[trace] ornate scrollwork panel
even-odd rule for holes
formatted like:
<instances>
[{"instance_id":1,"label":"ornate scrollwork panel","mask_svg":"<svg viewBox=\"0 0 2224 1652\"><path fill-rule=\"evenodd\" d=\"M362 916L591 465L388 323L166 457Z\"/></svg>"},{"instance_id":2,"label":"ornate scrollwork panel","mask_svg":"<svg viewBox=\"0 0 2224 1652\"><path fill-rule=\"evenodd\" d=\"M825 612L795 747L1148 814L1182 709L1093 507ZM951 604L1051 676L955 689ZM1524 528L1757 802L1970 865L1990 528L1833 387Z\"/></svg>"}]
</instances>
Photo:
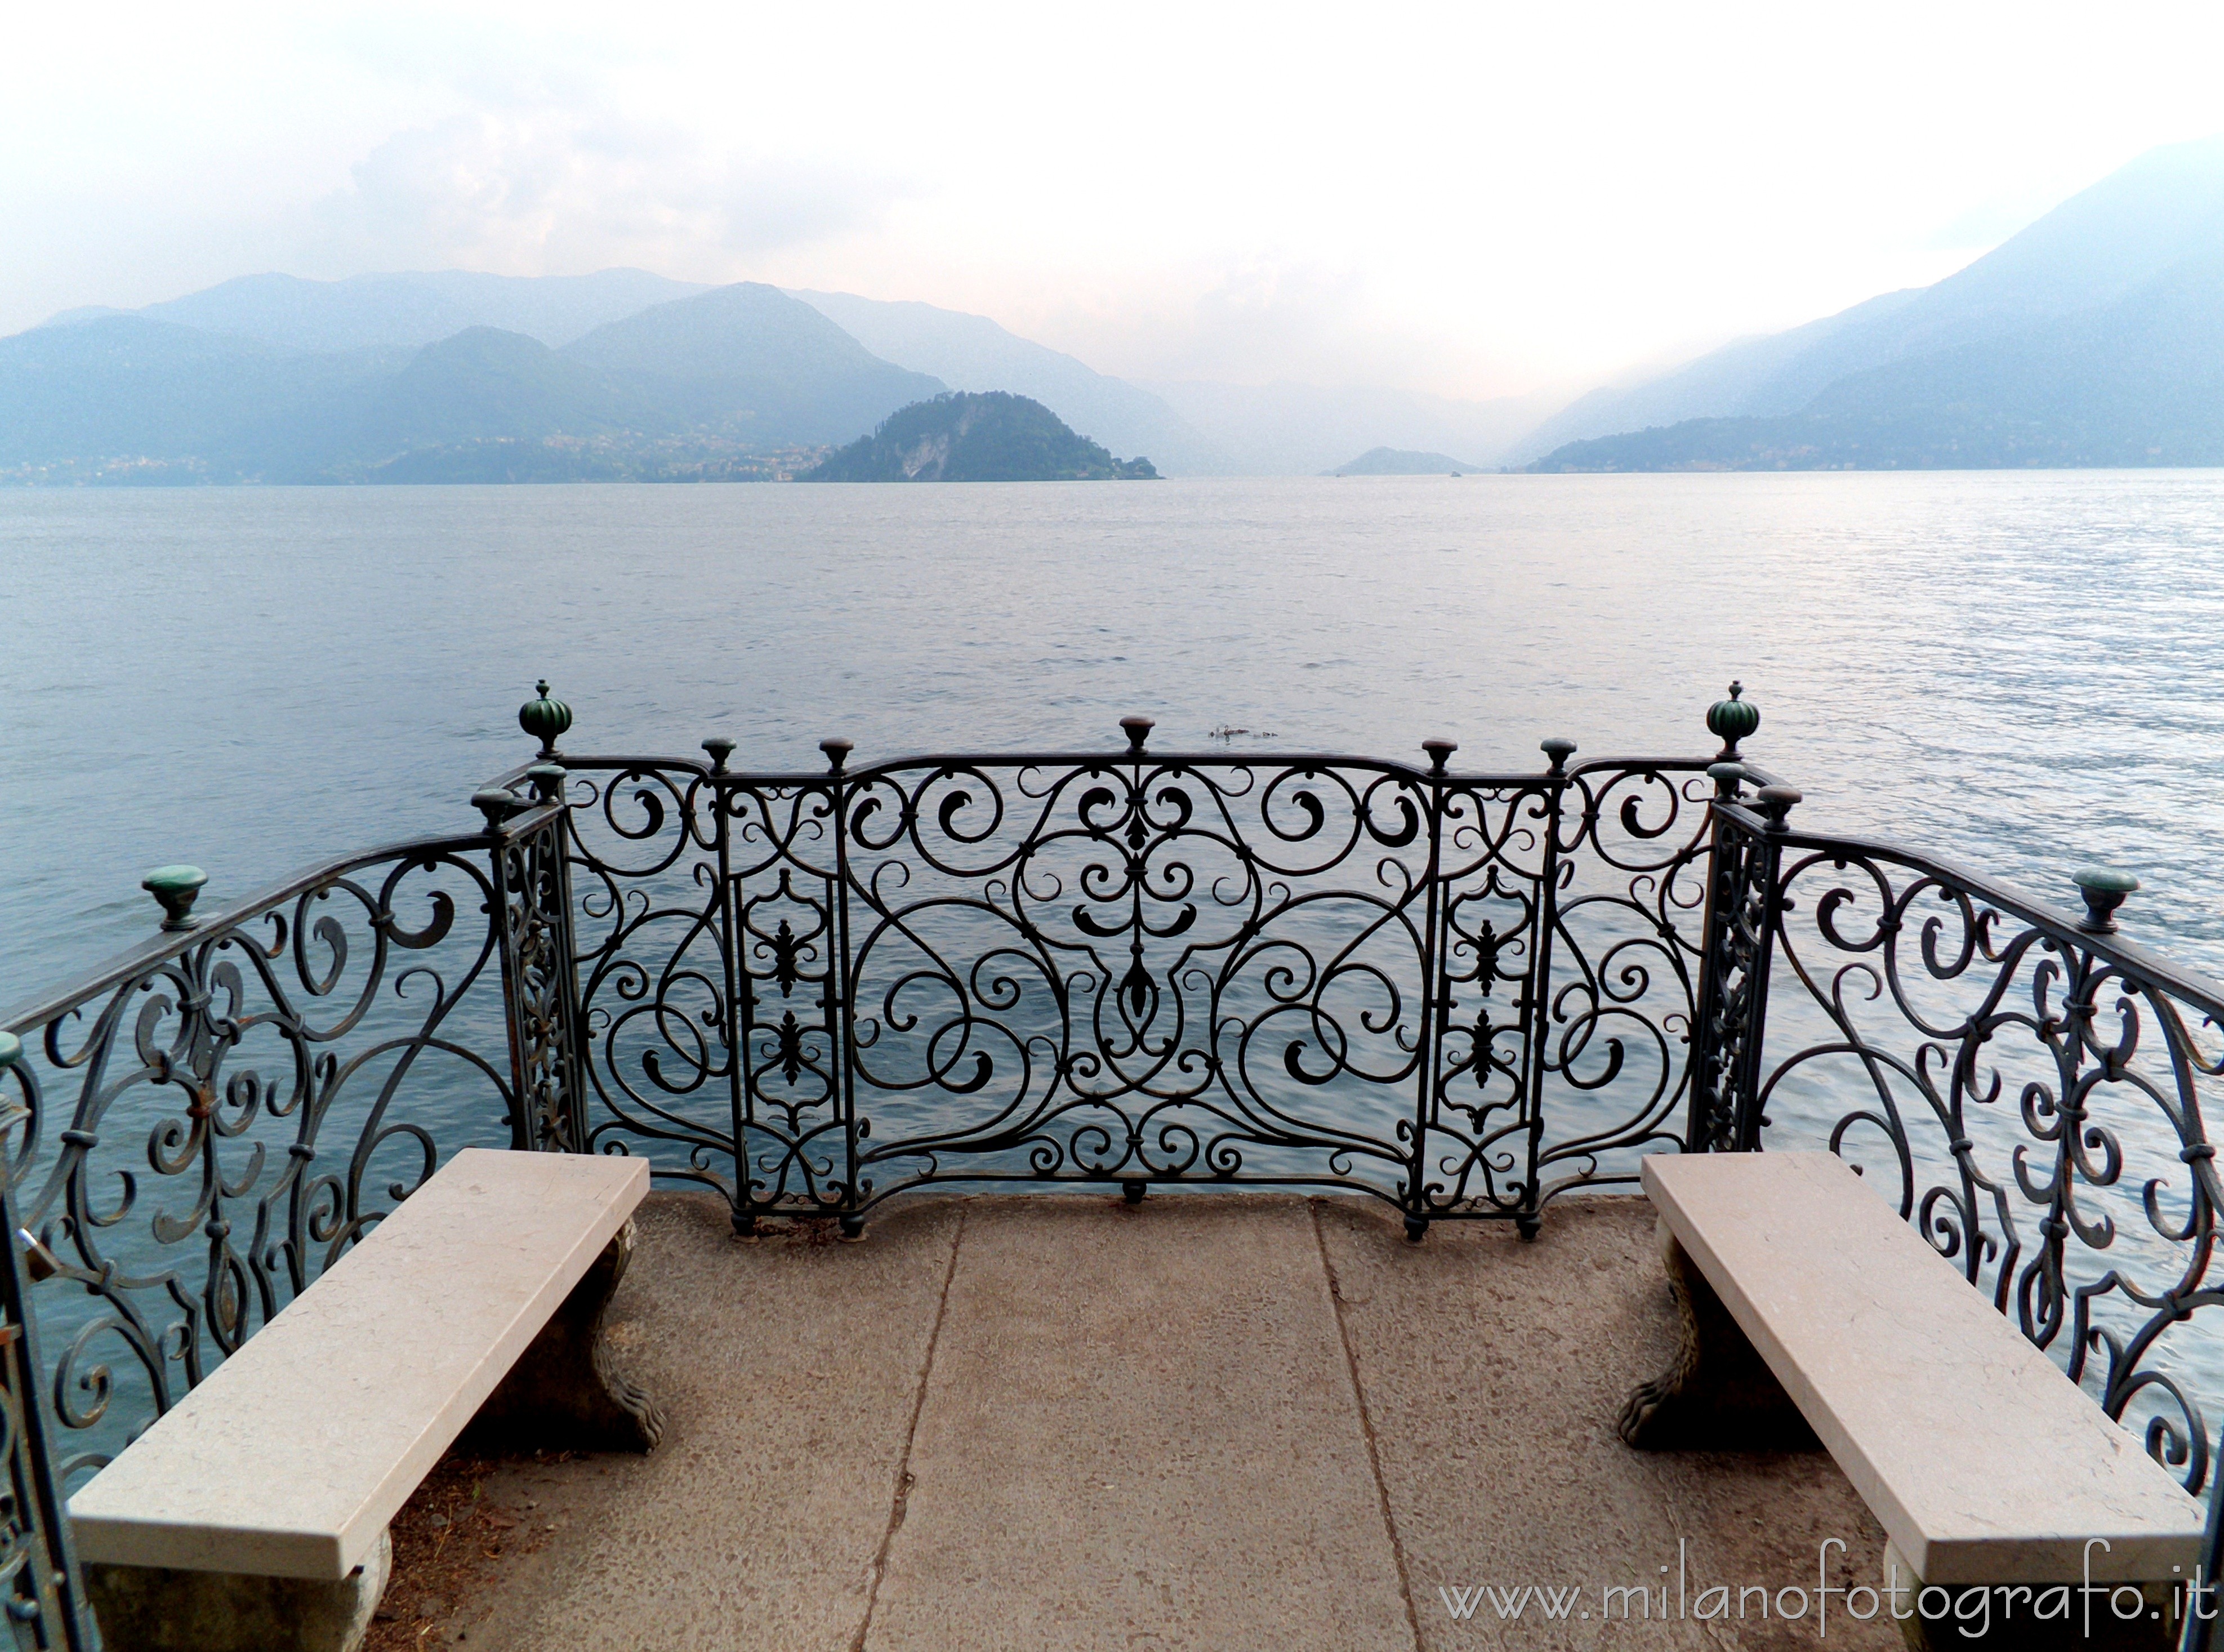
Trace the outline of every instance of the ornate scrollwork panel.
<instances>
[{"instance_id":1,"label":"ornate scrollwork panel","mask_svg":"<svg viewBox=\"0 0 2224 1652\"><path fill-rule=\"evenodd\" d=\"M1429 790L1408 773L1353 763L1220 764L1140 759L1065 766L945 762L870 769L847 793L844 848L851 941L860 1198L869 1201L927 1178L1242 1181L1356 1187L1399 1203L1411 1178L1426 1023L1431 845Z\"/></svg>"},{"instance_id":2,"label":"ornate scrollwork panel","mask_svg":"<svg viewBox=\"0 0 2224 1652\"><path fill-rule=\"evenodd\" d=\"M492 877L491 839L409 845L338 864L125 962L92 986L13 1022L24 1056L5 1075L5 1149L37 1286L34 1294L64 1481L94 1470L272 1317L461 1145L508 1145L519 1128L497 949L509 924ZM557 963L541 946L535 966L546 975Z\"/></svg>"},{"instance_id":3,"label":"ornate scrollwork panel","mask_svg":"<svg viewBox=\"0 0 2224 1652\"><path fill-rule=\"evenodd\" d=\"M1611 763L1492 782L1358 759L1155 758L1139 751L1106 759L935 758L798 778L742 775L682 760L574 760L567 811L596 1147L652 1154L661 1173L719 1187L742 1218L774 1208L854 1212L926 1180L1243 1182L1359 1187L1418 1216L1532 1217L1561 1190L1633 1174L1635 1157L1680 1130L1707 845L1697 763Z\"/></svg>"},{"instance_id":4,"label":"ornate scrollwork panel","mask_svg":"<svg viewBox=\"0 0 2224 1652\"><path fill-rule=\"evenodd\" d=\"M1551 927L1538 1029L1538 1199L1547 1199L1576 1187L1633 1182L1643 1154L1677 1149L1684 1136L1706 897L1710 787L1695 763L1606 763L1574 769L1556 813L1556 875L1551 892Z\"/></svg>"}]
</instances>

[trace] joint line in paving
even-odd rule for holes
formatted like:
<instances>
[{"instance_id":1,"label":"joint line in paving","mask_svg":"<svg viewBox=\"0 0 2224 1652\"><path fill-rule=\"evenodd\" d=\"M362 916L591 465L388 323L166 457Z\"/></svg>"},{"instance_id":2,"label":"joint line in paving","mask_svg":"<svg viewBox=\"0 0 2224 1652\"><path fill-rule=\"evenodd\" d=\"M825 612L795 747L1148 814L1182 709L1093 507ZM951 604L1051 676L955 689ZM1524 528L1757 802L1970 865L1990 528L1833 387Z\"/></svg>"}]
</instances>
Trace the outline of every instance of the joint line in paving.
<instances>
[{"instance_id":1,"label":"joint line in paving","mask_svg":"<svg viewBox=\"0 0 2224 1652\"><path fill-rule=\"evenodd\" d=\"M1351 1333L1344 1314L1339 1280L1330 1259L1321 1225L1320 1200L1309 1198L1307 1203L1368 1459L1378 1495L1379 1505L1397 1571L1404 1608L1417 1652L1425 1652L1406 1558L1382 1472L1377 1440L1362 1383Z\"/></svg>"},{"instance_id":2,"label":"joint line in paving","mask_svg":"<svg viewBox=\"0 0 2224 1652\"><path fill-rule=\"evenodd\" d=\"M919 1380L895 1479L889 1519L874 1562L864 1613L849 1652L865 1652L880 1586L885 1575L894 1538L905 1522L913 1478L909 1466L946 1309L965 1225L966 1209L961 1204L935 1316L919 1370Z\"/></svg>"}]
</instances>

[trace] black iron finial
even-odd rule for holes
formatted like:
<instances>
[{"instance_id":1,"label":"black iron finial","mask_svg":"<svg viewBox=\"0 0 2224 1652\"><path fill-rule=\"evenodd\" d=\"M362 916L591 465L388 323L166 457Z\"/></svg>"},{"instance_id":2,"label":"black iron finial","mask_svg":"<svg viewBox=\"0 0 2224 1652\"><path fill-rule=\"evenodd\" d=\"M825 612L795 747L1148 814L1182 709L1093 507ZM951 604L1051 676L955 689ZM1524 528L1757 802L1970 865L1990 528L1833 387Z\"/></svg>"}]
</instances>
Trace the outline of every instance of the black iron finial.
<instances>
[{"instance_id":1,"label":"black iron finial","mask_svg":"<svg viewBox=\"0 0 2224 1652\"><path fill-rule=\"evenodd\" d=\"M527 777L534 782L535 801L543 805L561 801L568 773L559 763L538 763L527 770Z\"/></svg>"},{"instance_id":2,"label":"black iron finial","mask_svg":"<svg viewBox=\"0 0 2224 1652\"><path fill-rule=\"evenodd\" d=\"M1422 750L1431 757L1430 775L1433 777L1445 776L1449 756L1458 749L1457 742L1446 738L1438 737L1423 740Z\"/></svg>"},{"instance_id":3,"label":"black iron finial","mask_svg":"<svg viewBox=\"0 0 2224 1652\"><path fill-rule=\"evenodd\" d=\"M832 737L819 742L819 748L828 759L831 774L837 776L843 774L849 754L854 750L854 743L840 737Z\"/></svg>"},{"instance_id":4,"label":"black iron finial","mask_svg":"<svg viewBox=\"0 0 2224 1652\"><path fill-rule=\"evenodd\" d=\"M2080 930L2094 934L2111 934L2118 928L2113 915L2129 896L2142 886L2137 877L2123 870L2107 868L2086 868L2072 874L2087 908L2087 916L2078 923Z\"/></svg>"},{"instance_id":5,"label":"black iron finial","mask_svg":"<svg viewBox=\"0 0 2224 1652\"><path fill-rule=\"evenodd\" d=\"M471 799L471 805L481 812L485 818L485 831L489 836L499 836L507 818L528 806L514 791L497 787L489 787L476 792Z\"/></svg>"},{"instance_id":6,"label":"black iron finial","mask_svg":"<svg viewBox=\"0 0 2224 1652\"><path fill-rule=\"evenodd\" d=\"M519 725L528 733L541 741L540 759L547 762L561 756L554 744L572 724L572 712L567 704L550 697L548 680L542 679L536 683L536 698L521 706L518 714Z\"/></svg>"},{"instance_id":7,"label":"black iron finial","mask_svg":"<svg viewBox=\"0 0 2224 1652\"><path fill-rule=\"evenodd\" d=\"M701 747L712 759L711 774L721 775L727 771L728 761L736 744L732 739L721 737L713 737L701 741Z\"/></svg>"},{"instance_id":8,"label":"black iron finial","mask_svg":"<svg viewBox=\"0 0 2224 1652\"><path fill-rule=\"evenodd\" d=\"M1760 712L1756 706L1741 699L1742 683L1734 680L1728 687L1728 698L1714 703L1708 711L1706 723L1709 731L1725 742L1718 758L1722 760L1734 760L1739 756L1738 745L1742 739L1751 737L1760 724Z\"/></svg>"},{"instance_id":9,"label":"black iron finial","mask_svg":"<svg viewBox=\"0 0 2224 1652\"><path fill-rule=\"evenodd\" d=\"M1576 742L1555 737L1540 742L1540 750L1547 756L1551 765L1549 773L1556 776L1564 774L1566 760L1577 750Z\"/></svg>"},{"instance_id":10,"label":"black iron finial","mask_svg":"<svg viewBox=\"0 0 2224 1652\"><path fill-rule=\"evenodd\" d=\"M1128 742L1128 756L1139 757L1144 755L1146 742L1149 734L1154 726L1154 719L1146 716L1132 714L1120 718L1120 725L1126 733Z\"/></svg>"},{"instance_id":11,"label":"black iron finial","mask_svg":"<svg viewBox=\"0 0 2224 1652\"><path fill-rule=\"evenodd\" d=\"M1744 763L1730 761L1713 763L1706 772L1715 782L1717 799L1727 801L1735 801L1738 797L1741 782L1749 775Z\"/></svg>"},{"instance_id":12,"label":"black iron finial","mask_svg":"<svg viewBox=\"0 0 2224 1652\"><path fill-rule=\"evenodd\" d=\"M1767 817L1769 832L1779 834L1788 830L1786 818L1791 809L1802 801L1803 794L1795 788L1783 784L1773 784L1761 787L1755 794Z\"/></svg>"}]
</instances>

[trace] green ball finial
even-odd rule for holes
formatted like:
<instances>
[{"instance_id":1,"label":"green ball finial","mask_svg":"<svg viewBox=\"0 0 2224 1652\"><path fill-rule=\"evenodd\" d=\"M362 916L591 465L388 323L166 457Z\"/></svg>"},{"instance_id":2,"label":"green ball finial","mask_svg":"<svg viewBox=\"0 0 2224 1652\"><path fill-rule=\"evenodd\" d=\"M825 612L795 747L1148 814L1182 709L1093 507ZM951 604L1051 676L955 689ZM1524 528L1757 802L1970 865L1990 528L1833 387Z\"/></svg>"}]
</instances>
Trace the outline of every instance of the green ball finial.
<instances>
[{"instance_id":1,"label":"green ball finial","mask_svg":"<svg viewBox=\"0 0 2224 1652\"><path fill-rule=\"evenodd\" d=\"M545 762L560 756L554 743L572 726L572 709L564 702L550 698L548 680L542 679L536 685L537 698L524 704L518 712L519 725L528 734L541 741L540 758Z\"/></svg>"},{"instance_id":2,"label":"green ball finial","mask_svg":"<svg viewBox=\"0 0 2224 1652\"><path fill-rule=\"evenodd\" d=\"M1734 680L1729 686L1728 699L1715 702L1707 712L1706 723L1709 731L1726 743L1718 756L1718 761L1735 760L1740 755L1737 750L1740 741L1752 737L1760 724L1760 712L1756 706L1741 699L1742 682Z\"/></svg>"},{"instance_id":3,"label":"green ball finial","mask_svg":"<svg viewBox=\"0 0 2224 1652\"><path fill-rule=\"evenodd\" d=\"M142 887L154 896L165 915L161 928L169 932L182 932L195 927L199 921L192 916L192 908L207 880L205 873L195 866L173 864L155 869L142 879Z\"/></svg>"},{"instance_id":4,"label":"green ball finial","mask_svg":"<svg viewBox=\"0 0 2224 1652\"><path fill-rule=\"evenodd\" d=\"M2077 927L2088 933L2104 934L2116 932L2115 913L2130 895L2141 888L2139 878L2126 870L2113 868L2088 867L2072 873L2072 882L2078 887L2088 912Z\"/></svg>"}]
</instances>

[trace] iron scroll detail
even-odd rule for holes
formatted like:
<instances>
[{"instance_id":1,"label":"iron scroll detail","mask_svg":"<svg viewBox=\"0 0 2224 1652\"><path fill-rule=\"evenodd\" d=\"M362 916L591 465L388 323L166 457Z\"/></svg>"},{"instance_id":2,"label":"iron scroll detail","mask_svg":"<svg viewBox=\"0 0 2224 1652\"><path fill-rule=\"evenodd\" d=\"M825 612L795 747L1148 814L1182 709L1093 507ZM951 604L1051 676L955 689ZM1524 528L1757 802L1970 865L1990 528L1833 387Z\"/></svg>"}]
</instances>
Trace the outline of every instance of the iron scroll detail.
<instances>
[{"instance_id":1,"label":"iron scroll detail","mask_svg":"<svg viewBox=\"0 0 2224 1652\"><path fill-rule=\"evenodd\" d=\"M856 1219L895 1192L926 1184L1279 1185L1355 1190L1397 1206L1417 1232L1436 1219L1509 1218L1531 1232L1545 1203L1573 1188L1633 1180L1640 1152L1679 1145L1709 847L1702 762L1621 760L1572 765L1564 741L1542 775L1456 776L1434 742L1428 767L1348 757L1251 758L1153 752L1132 727L1119 753L927 757L851 767L846 743L831 742L825 773L770 776L730 769L723 741L709 761L571 756L565 769L590 1146L650 1154L660 1175L719 1191L739 1224L797 1211Z\"/></svg>"}]
</instances>

